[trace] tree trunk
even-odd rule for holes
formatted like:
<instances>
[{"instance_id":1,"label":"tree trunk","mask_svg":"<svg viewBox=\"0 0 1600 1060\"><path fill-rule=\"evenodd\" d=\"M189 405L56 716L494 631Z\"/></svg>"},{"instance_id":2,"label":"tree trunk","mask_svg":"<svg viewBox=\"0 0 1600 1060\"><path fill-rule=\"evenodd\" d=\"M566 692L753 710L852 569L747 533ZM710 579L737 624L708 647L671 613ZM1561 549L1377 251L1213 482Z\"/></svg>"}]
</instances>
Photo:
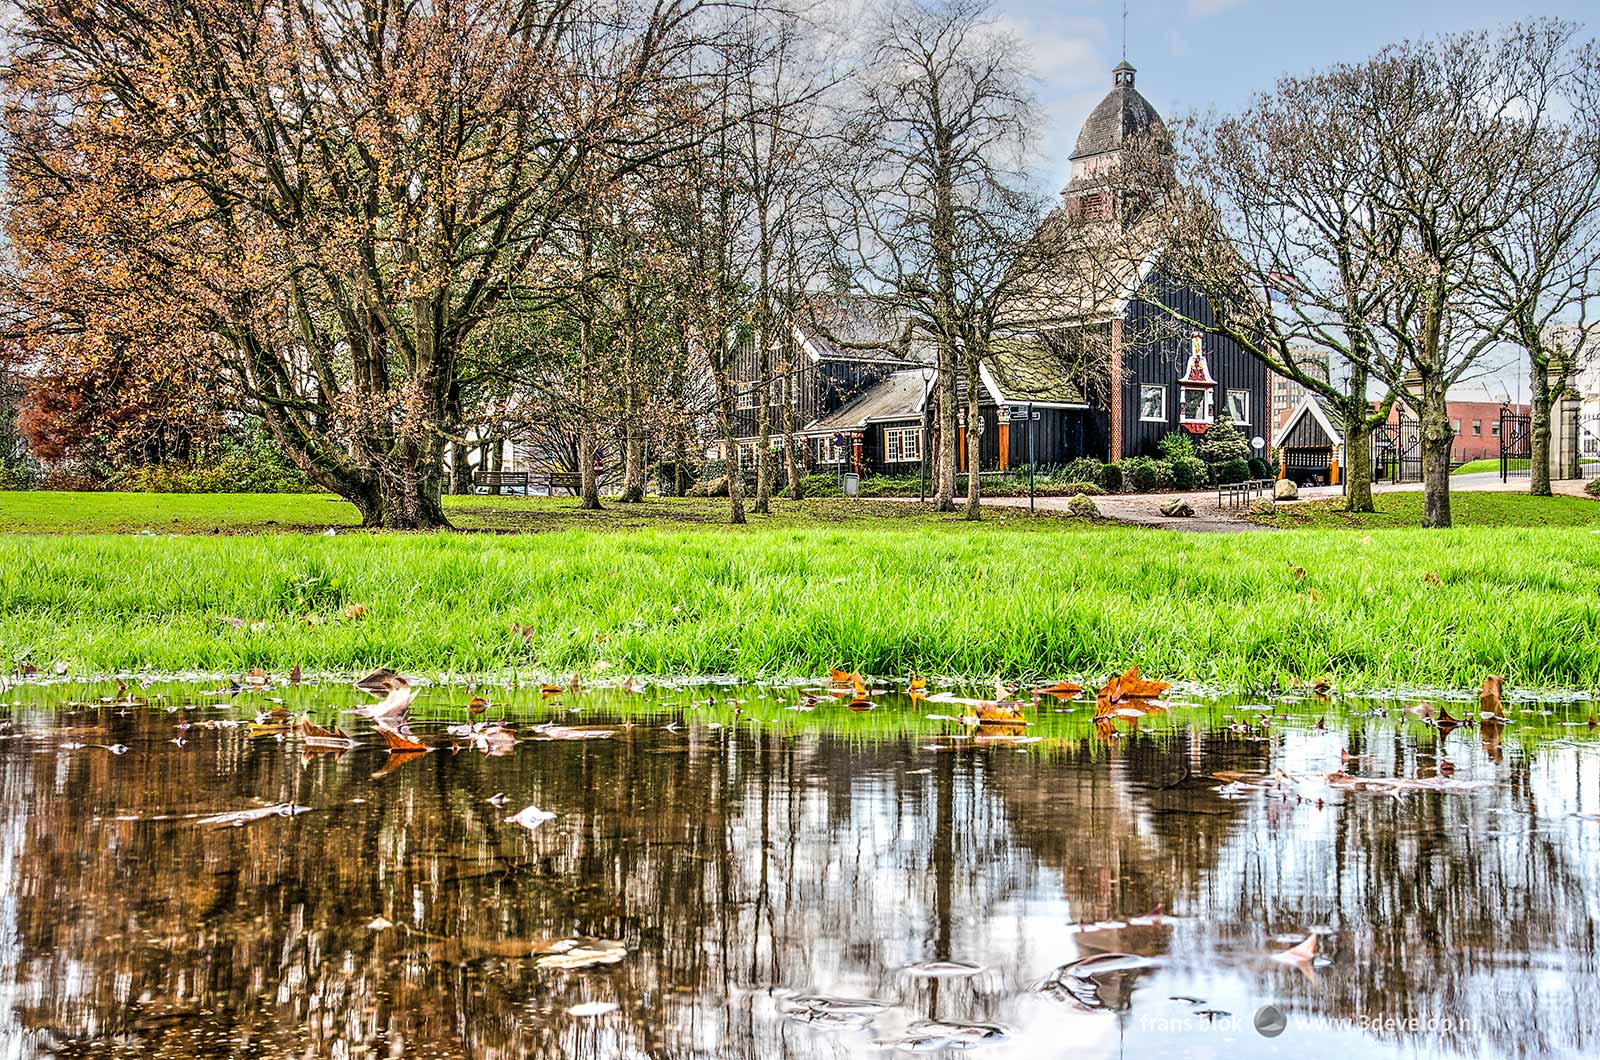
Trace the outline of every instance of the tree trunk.
<instances>
[{"instance_id":1,"label":"tree trunk","mask_svg":"<svg viewBox=\"0 0 1600 1060\"><path fill-rule=\"evenodd\" d=\"M785 470L790 498L794 500L803 500L803 491L801 481L800 459L795 435L794 384L790 360L786 357L783 391L783 441L785 456Z\"/></svg>"},{"instance_id":2,"label":"tree trunk","mask_svg":"<svg viewBox=\"0 0 1600 1060\"><path fill-rule=\"evenodd\" d=\"M981 519L981 473L980 461L981 443L979 403L982 386L979 376L977 358L969 354L966 359L967 379L967 425L966 440L968 478L964 519L976 521Z\"/></svg>"},{"instance_id":3,"label":"tree trunk","mask_svg":"<svg viewBox=\"0 0 1600 1060\"><path fill-rule=\"evenodd\" d=\"M1550 455L1552 435L1552 397L1547 367L1542 368L1535 357L1530 381L1531 391L1530 445L1531 475L1529 494L1535 496L1551 496ZM1503 436L1500 444L1505 445L1506 440Z\"/></svg>"},{"instance_id":4,"label":"tree trunk","mask_svg":"<svg viewBox=\"0 0 1600 1060\"><path fill-rule=\"evenodd\" d=\"M757 479L753 510L757 513L764 514L769 512L774 462L770 446L771 430L770 396L771 386L765 367L767 354L763 353L761 357L762 369L762 380L757 390L758 410L757 414L758 424L756 451Z\"/></svg>"},{"instance_id":5,"label":"tree trunk","mask_svg":"<svg viewBox=\"0 0 1600 1060\"><path fill-rule=\"evenodd\" d=\"M639 436L636 428L631 423L625 427L624 454L624 486L618 503L638 503L643 501L645 494L645 471L643 459L643 440Z\"/></svg>"},{"instance_id":6,"label":"tree trunk","mask_svg":"<svg viewBox=\"0 0 1600 1060\"><path fill-rule=\"evenodd\" d=\"M597 445L593 429L586 417L580 426L578 434L577 457L581 487L580 508L584 510L601 510L595 464Z\"/></svg>"},{"instance_id":7,"label":"tree trunk","mask_svg":"<svg viewBox=\"0 0 1600 1060\"><path fill-rule=\"evenodd\" d=\"M1372 489L1372 429L1368 421L1369 413L1363 401L1358 409L1347 409L1344 414L1345 450L1346 465L1343 470L1346 484L1345 510L1354 513L1371 513L1375 511Z\"/></svg>"},{"instance_id":8,"label":"tree trunk","mask_svg":"<svg viewBox=\"0 0 1600 1060\"><path fill-rule=\"evenodd\" d=\"M1451 526L1450 492L1451 451L1454 439L1447 410L1444 385L1425 379L1420 426L1423 470L1424 504L1422 525L1427 528L1447 528Z\"/></svg>"},{"instance_id":9,"label":"tree trunk","mask_svg":"<svg viewBox=\"0 0 1600 1060\"><path fill-rule=\"evenodd\" d=\"M939 347L939 400L938 417L939 450L937 487L935 491L934 506L936 511L949 512L955 510L954 500L957 456L956 413L957 392L954 350L947 340L941 340Z\"/></svg>"},{"instance_id":10,"label":"tree trunk","mask_svg":"<svg viewBox=\"0 0 1600 1060\"><path fill-rule=\"evenodd\" d=\"M451 443L450 449L451 457L451 492L456 495L470 495L472 491L471 477L472 473L468 447L460 443Z\"/></svg>"},{"instance_id":11,"label":"tree trunk","mask_svg":"<svg viewBox=\"0 0 1600 1060\"><path fill-rule=\"evenodd\" d=\"M747 522L744 500L743 472L739 448L736 442L732 417L726 417L724 428L724 442L727 447L728 456L725 465L728 480L729 512L729 523L734 524L743 524Z\"/></svg>"}]
</instances>

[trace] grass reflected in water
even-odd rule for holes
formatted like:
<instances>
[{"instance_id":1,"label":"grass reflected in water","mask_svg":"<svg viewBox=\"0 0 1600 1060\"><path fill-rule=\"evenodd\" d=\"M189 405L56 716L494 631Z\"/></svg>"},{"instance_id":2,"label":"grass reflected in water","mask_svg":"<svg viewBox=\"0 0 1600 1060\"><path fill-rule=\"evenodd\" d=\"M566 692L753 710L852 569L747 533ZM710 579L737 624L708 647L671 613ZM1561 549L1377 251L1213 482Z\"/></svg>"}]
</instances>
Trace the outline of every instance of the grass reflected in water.
<instances>
[{"instance_id":1,"label":"grass reflected in water","mask_svg":"<svg viewBox=\"0 0 1600 1060\"><path fill-rule=\"evenodd\" d=\"M1511 702L1512 723L1497 736L1472 726L1444 732L1403 710L1414 700L1215 700L1178 688L1169 713L1096 729L1091 704L1045 702L1030 710L1029 742L961 739L962 726L927 718L951 708L884 694L869 713L826 702L802 712L796 687L665 686L540 696L537 690L479 689L520 737L508 755L482 755L445 730L467 720L465 689L427 687L413 709L413 731L436 749L396 761L365 721L343 712L368 699L348 688L314 685L212 697L213 685L156 684L121 706L111 685L12 687L0 716L0 1054L75 1056L749 1057L883 1055L874 1043L909 1045L950 1034L992 1056L1550 1056L1594 1054L1600 1017L1568 999L1597 980L1588 909L1600 876L1600 738L1587 724L1591 704ZM314 752L297 735L250 727L276 700L358 737L349 752ZM1341 768L1359 776L1449 781L1449 790L1355 790L1325 780ZM1273 959L1312 931L1320 937L1315 963ZM1267 1003L1282 1011L1287 1029L1268 1039L1251 1022ZM626 947L615 964L550 958ZM307 812L250 814L237 826L208 817L278 806ZM531 805L556 816L527 825L508 820ZM862 1017L840 998L881 1002ZM1105 953L1134 959L1074 964Z\"/></svg>"}]
</instances>

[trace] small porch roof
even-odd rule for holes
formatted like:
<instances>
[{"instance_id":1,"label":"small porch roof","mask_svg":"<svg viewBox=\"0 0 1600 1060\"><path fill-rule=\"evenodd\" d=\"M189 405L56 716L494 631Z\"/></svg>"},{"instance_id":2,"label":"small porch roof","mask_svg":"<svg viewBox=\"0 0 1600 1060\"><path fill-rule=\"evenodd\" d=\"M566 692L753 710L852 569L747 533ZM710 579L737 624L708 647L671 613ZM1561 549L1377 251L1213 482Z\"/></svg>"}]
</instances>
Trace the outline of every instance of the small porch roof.
<instances>
[{"instance_id":1,"label":"small porch roof","mask_svg":"<svg viewBox=\"0 0 1600 1060\"><path fill-rule=\"evenodd\" d=\"M1331 410L1322 402L1307 394L1295 408L1278 432L1277 445L1287 448L1297 448L1344 447L1343 431L1335 425Z\"/></svg>"},{"instance_id":2,"label":"small porch roof","mask_svg":"<svg viewBox=\"0 0 1600 1060\"><path fill-rule=\"evenodd\" d=\"M803 432L809 435L825 435L843 431L858 431L876 423L920 420L923 414L926 387L930 385L923 380L921 369L893 372L837 410L813 422Z\"/></svg>"}]
</instances>

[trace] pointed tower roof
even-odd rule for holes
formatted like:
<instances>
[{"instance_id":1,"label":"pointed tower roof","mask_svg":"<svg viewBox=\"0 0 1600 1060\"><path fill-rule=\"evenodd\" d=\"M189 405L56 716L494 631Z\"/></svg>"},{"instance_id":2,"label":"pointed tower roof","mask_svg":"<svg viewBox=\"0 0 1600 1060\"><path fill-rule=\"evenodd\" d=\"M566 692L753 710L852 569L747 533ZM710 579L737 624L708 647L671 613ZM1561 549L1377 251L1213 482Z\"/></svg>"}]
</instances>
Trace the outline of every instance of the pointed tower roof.
<instances>
[{"instance_id":1,"label":"pointed tower roof","mask_svg":"<svg viewBox=\"0 0 1600 1060\"><path fill-rule=\"evenodd\" d=\"M1163 121L1155 109L1135 88L1136 69L1124 59L1113 69L1113 88L1094 109L1082 128L1071 158L1075 160L1118 150L1127 138L1165 129Z\"/></svg>"}]
</instances>

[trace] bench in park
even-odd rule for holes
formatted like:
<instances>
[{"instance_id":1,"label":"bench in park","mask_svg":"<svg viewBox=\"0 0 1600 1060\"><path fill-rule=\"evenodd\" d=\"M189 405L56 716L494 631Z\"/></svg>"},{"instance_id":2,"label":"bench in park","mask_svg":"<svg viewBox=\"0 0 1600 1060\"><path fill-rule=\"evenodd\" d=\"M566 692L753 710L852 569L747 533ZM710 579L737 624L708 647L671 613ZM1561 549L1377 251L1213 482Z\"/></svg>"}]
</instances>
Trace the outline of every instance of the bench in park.
<instances>
[{"instance_id":1,"label":"bench in park","mask_svg":"<svg viewBox=\"0 0 1600 1060\"><path fill-rule=\"evenodd\" d=\"M567 490L571 495L577 495L582 485L581 475L576 472L552 472L547 475L547 495L553 495L555 489L560 488Z\"/></svg>"},{"instance_id":2,"label":"bench in park","mask_svg":"<svg viewBox=\"0 0 1600 1060\"><path fill-rule=\"evenodd\" d=\"M492 489L497 492L503 490L528 494L530 478L527 472L478 471L473 474L474 486Z\"/></svg>"}]
</instances>

